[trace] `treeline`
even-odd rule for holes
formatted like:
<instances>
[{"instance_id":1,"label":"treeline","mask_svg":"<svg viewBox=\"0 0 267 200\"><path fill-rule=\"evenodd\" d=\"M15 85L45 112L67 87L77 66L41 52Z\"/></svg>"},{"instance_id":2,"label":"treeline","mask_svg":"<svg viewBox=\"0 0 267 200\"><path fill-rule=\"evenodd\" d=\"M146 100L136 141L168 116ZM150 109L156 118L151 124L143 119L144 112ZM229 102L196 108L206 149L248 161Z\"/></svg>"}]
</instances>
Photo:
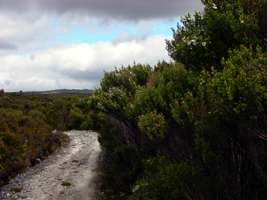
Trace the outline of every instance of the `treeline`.
<instances>
[{"instance_id":1,"label":"treeline","mask_svg":"<svg viewBox=\"0 0 267 200\"><path fill-rule=\"evenodd\" d=\"M267 25L267 4L265 0L240 0L236 1L224 0L204 0L205 10L203 14L187 15L182 20L182 25L173 30L173 39L167 41L167 49L174 62L170 63L162 62L153 67L146 65L136 65L123 68L105 74L100 87L87 102L86 108L93 110L97 122L96 126L100 131L100 141L105 151L104 160L104 182L103 189L108 199L151 200L175 200L182 199L189 200L218 199L263 200L267 198L267 56L266 51Z\"/></svg>"},{"instance_id":2,"label":"treeline","mask_svg":"<svg viewBox=\"0 0 267 200\"><path fill-rule=\"evenodd\" d=\"M66 143L68 139L61 131L72 129L86 129L90 126L92 122L89 117L82 112L83 104L87 97L85 96L54 96L50 95L40 96L31 96L25 95L8 94L0 96L0 185L6 183L9 177L34 164L47 156L59 147ZM53 132L56 128L57 132Z\"/></svg>"}]
</instances>

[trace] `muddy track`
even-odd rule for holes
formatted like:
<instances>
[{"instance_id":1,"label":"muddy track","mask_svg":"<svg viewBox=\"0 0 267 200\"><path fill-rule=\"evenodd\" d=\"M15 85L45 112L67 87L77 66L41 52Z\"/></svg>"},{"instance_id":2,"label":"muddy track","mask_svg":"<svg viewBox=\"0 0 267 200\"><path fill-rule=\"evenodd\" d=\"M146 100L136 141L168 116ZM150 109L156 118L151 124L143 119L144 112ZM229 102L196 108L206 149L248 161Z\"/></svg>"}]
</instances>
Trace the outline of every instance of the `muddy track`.
<instances>
[{"instance_id":1,"label":"muddy track","mask_svg":"<svg viewBox=\"0 0 267 200\"><path fill-rule=\"evenodd\" d=\"M50 156L39 164L29 169L24 173L11 180L9 184L3 187L0 191L0 200L18 200L22 199L27 200L95 200L95 182L97 165L101 149L97 139L97 133L86 131L71 131L66 133L70 138L70 142L67 146Z\"/></svg>"}]
</instances>

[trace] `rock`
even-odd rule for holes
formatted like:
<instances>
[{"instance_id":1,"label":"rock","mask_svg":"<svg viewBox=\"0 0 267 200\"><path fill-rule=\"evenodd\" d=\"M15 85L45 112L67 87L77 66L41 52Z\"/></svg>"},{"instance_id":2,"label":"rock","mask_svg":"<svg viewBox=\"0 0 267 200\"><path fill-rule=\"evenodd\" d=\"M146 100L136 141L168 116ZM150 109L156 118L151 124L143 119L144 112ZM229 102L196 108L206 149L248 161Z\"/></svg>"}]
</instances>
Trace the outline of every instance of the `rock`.
<instances>
[{"instance_id":1,"label":"rock","mask_svg":"<svg viewBox=\"0 0 267 200\"><path fill-rule=\"evenodd\" d=\"M21 195L20 198L22 199L26 199L28 197L24 195Z\"/></svg>"},{"instance_id":2,"label":"rock","mask_svg":"<svg viewBox=\"0 0 267 200\"><path fill-rule=\"evenodd\" d=\"M15 187L10 189L12 190L10 191L17 193L21 192L23 188L21 187Z\"/></svg>"},{"instance_id":3,"label":"rock","mask_svg":"<svg viewBox=\"0 0 267 200\"><path fill-rule=\"evenodd\" d=\"M72 183L71 183L67 181L63 181L61 185L65 187L69 187L72 186Z\"/></svg>"}]
</instances>

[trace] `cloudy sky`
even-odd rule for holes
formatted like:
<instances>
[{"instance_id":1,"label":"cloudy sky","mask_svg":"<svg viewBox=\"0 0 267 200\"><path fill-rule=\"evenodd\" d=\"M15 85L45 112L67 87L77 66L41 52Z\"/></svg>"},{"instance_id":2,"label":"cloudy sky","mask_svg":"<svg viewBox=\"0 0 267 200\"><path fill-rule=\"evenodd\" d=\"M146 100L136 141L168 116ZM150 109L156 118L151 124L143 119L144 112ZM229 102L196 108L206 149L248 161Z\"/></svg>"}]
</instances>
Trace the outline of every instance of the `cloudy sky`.
<instances>
[{"instance_id":1,"label":"cloudy sky","mask_svg":"<svg viewBox=\"0 0 267 200\"><path fill-rule=\"evenodd\" d=\"M154 64L160 60L170 60L165 49L165 39L171 37L171 28L176 26L180 16L196 10L201 10L201 0L0 0L0 87L7 91L28 90L46 90L66 88L74 88L79 89L88 88L92 89L97 87L104 71L111 71L114 67L135 63Z\"/></svg>"}]
</instances>

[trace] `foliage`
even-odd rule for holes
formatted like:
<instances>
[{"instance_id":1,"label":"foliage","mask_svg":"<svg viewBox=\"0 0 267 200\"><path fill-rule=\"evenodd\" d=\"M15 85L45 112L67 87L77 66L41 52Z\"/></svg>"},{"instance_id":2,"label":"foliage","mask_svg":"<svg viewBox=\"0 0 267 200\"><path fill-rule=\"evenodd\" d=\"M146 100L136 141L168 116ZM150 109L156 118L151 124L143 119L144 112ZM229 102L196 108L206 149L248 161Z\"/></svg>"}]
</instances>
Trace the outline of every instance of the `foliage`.
<instances>
[{"instance_id":1,"label":"foliage","mask_svg":"<svg viewBox=\"0 0 267 200\"><path fill-rule=\"evenodd\" d=\"M75 107L71 109L70 114L70 119L71 119L70 123L70 127L71 127L77 130L80 129L81 125L82 124L84 120L84 116L82 112L78 107ZM88 121L88 120L89 119L85 120Z\"/></svg>"},{"instance_id":2,"label":"foliage","mask_svg":"<svg viewBox=\"0 0 267 200\"><path fill-rule=\"evenodd\" d=\"M265 20L266 1L252 1L248 0L228 1L207 0L203 1L205 8L202 14L198 13L184 17L181 25L174 32L173 39L167 41L167 49L175 63L161 62L152 68L142 68L138 72L138 79L133 72L136 66L118 69L113 72L106 74L100 87L88 101L88 109L92 109L95 115L103 116L101 122L98 127L100 131L100 141L105 151L105 162L104 173L112 195L116 199L144 200L171 199L223 199L227 200L236 199L245 200L254 199L261 200L266 199L267 175L267 134L267 74L266 33Z\"/></svg>"},{"instance_id":3,"label":"foliage","mask_svg":"<svg viewBox=\"0 0 267 200\"><path fill-rule=\"evenodd\" d=\"M105 75L101 82L101 87L103 91L107 91L112 88L119 88L124 91L131 94L134 93L137 86L146 84L148 76L149 75L151 70L150 66L146 65L142 65L140 64L138 65L130 66L126 68L122 67L121 69L117 69L114 71L109 73L105 73Z\"/></svg>"},{"instance_id":4,"label":"foliage","mask_svg":"<svg viewBox=\"0 0 267 200\"><path fill-rule=\"evenodd\" d=\"M267 88L266 80L267 70L267 56L259 47L256 52L253 48L243 46L236 50L229 51L229 58L222 60L223 70L210 69L197 73L190 72L178 64L159 63L154 69L147 80L147 85L138 88L134 94L124 93L124 98L120 98L115 89L107 91L99 89L92 97L91 101L95 101L92 105L102 105L101 112L105 115L102 125L100 140L105 150L109 163L107 168L109 180L119 180L112 191L122 188L123 193L131 194L131 185L135 192L131 195L130 199L186 199L216 199L219 195L224 199L264 199L267 195L265 191L267 173L266 152ZM149 165L145 164L139 165L144 160L158 160L158 156L165 156L170 159L156 161ZM116 98L106 98L112 91ZM118 105L115 109L109 109L113 104ZM239 182L242 178L245 182ZM99 107L90 107L94 109Z\"/></svg>"},{"instance_id":5,"label":"foliage","mask_svg":"<svg viewBox=\"0 0 267 200\"><path fill-rule=\"evenodd\" d=\"M213 65L217 69L221 69L221 58L228 58L228 50L238 48L241 44L249 47L263 44L264 38L258 37L261 31L259 24L261 20L257 14L261 8L257 3L248 4L248 0L232 1L225 0L223 1L209 0L207 1L203 1L205 6L205 10L204 14L197 13L194 15L188 15L182 19L182 25L178 25L177 30L173 30L173 39L167 41L167 48L170 55L175 61L181 62L186 65L190 69L200 71L203 69L210 69Z\"/></svg>"},{"instance_id":6,"label":"foliage","mask_svg":"<svg viewBox=\"0 0 267 200\"><path fill-rule=\"evenodd\" d=\"M155 141L163 139L166 131L167 131L166 123L163 115L162 114L158 114L155 112L151 112L140 116L138 122L138 126L141 132L148 137L151 141Z\"/></svg>"},{"instance_id":7,"label":"foliage","mask_svg":"<svg viewBox=\"0 0 267 200\"><path fill-rule=\"evenodd\" d=\"M176 163L172 162L165 158L160 157L160 158L148 160L145 163L145 175L143 179L139 180L133 188L133 195L128 200L166 200L189 199L193 199L198 198L190 191L193 191L196 184L200 181L200 177L197 177L196 171L193 167L186 163Z\"/></svg>"},{"instance_id":8,"label":"foliage","mask_svg":"<svg viewBox=\"0 0 267 200\"><path fill-rule=\"evenodd\" d=\"M87 129L92 129L90 113L85 110L81 111L80 106L81 108L84 101L82 97L71 96L67 97L61 96L57 97L49 96L18 96L10 94L7 94L0 97L0 185L4 184L10 176L14 175L24 169L36 163L36 159L43 159L51 153L57 148L67 142L67 137L59 132L55 133L51 132L54 128L63 131L69 129L78 129L82 128ZM84 116L88 117L84 121Z\"/></svg>"}]
</instances>

